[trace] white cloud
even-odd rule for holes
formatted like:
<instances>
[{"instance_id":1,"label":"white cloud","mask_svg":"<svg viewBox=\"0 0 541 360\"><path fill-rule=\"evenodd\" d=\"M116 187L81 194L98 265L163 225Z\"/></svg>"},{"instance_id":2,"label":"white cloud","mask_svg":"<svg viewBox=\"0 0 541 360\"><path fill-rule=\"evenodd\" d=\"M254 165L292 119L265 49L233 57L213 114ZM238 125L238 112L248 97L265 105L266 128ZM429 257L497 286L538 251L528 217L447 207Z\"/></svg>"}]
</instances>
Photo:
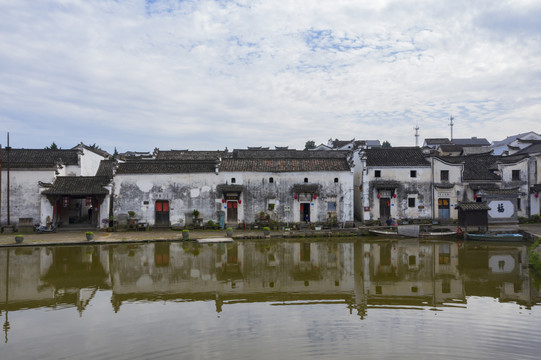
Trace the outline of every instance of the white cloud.
<instances>
[{"instance_id":1,"label":"white cloud","mask_svg":"<svg viewBox=\"0 0 541 360\"><path fill-rule=\"evenodd\" d=\"M301 148L308 139L324 143L329 137L388 140L394 145L414 145L414 124L421 126L421 138L449 136L447 117L451 111L456 117L455 137L480 136L494 141L522 131L541 131L538 124L541 67L538 16L541 8L535 3L471 2L337 1L322 3L310 1L178 1L174 0L126 1L98 0L94 1L0 2L0 122L2 129L11 131L12 146L43 147L54 141L68 148L83 140L111 150L148 150L154 147L204 149L283 145Z\"/></svg>"}]
</instances>

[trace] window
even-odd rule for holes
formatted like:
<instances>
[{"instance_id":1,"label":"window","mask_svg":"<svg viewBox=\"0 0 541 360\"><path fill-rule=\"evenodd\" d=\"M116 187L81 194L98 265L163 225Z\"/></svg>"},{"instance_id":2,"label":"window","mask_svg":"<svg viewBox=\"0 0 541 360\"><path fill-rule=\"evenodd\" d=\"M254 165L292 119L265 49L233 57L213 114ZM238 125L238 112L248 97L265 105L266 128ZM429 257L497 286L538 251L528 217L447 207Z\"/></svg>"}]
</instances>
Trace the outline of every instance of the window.
<instances>
[{"instance_id":1,"label":"window","mask_svg":"<svg viewBox=\"0 0 541 360\"><path fill-rule=\"evenodd\" d=\"M415 178L417 177L417 173L416 170L411 170L410 172L410 176L411 178Z\"/></svg>"},{"instance_id":2,"label":"window","mask_svg":"<svg viewBox=\"0 0 541 360\"><path fill-rule=\"evenodd\" d=\"M416 264L416 256L414 255L410 255L409 258L409 262L407 263L411 266L415 266Z\"/></svg>"},{"instance_id":3,"label":"window","mask_svg":"<svg viewBox=\"0 0 541 360\"><path fill-rule=\"evenodd\" d=\"M334 178L334 183L338 183L338 178Z\"/></svg>"},{"instance_id":4,"label":"window","mask_svg":"<svg viewBox=\"0 0 541 360\"><path fill-rule=\"evenodd\" d=\"M517 198L517 210L519 211L523 210L521 208L521 199L519 198Z\"/></svg>"},{"instance_id":5,"label":"window","mask_svg":"<svg viewBox=\"0 0 541 360\"><path fill-rule=\"evenodd\" d=\"M418 291L418 287L416 286L412 286L411 288L411 292L413 293L417 293Z\"/></svg>"},{"instance_id":6,"label":"window","mask_svg":"<svg viewBox=\"0 0 541 360\"><path fill-rule=\"evenodd\" d=\"M415 202L416 202L415 200L417 199L413 198L408 198L408 207L415 207Z\"/></svg>"},{"instance_id":7,"label":"window","mask_svg":"<svg viewBox=\"0 0 541 360\"><path fill-rule=\"evenodd\" d=\"M236 179L235 178L231 178L231 182L232 184L236 183Z\"/></svg>"},{"instance_id":8,"label":"window","mask_svg":"<svg viewBox=\"0 0 541 360\"><path fill-rule=\"evenodd\" d=\"M274 181L273 177L270 177L269 179L269 183L273 183Z\"/></svg>"},{"instance_id":9,"label":"window","mask_svg":"<svg viewBox=\"0 0 541 360\"><path fill-rule=\"evenodd\" d=\"M449 171L447 170L441 170L440 173L440 180L443 182L449 181Z\"/></svg>"},{"instance_id":10,"label":"window","mask_svg":"<svg viewBox=\"0 0 541 360\"><path fill-rule=\"evenodd\" d=\"M381 176L381 170L375 170L374 173L374 177L376 178L380 178Z\"/></svg>"},{"instance_id":11,"label":"window","mask_svg":"<svg viewBox=\"0 0 541 360\"><path fill-rule=\"evenodd\" d=\"M328 212L336 212L336 203L337 202L331 201L327 203L328 205Z\"/></svg>"},{"instance_id":12,"label":"window","mask_svg":"<svg viewBox=\"0 0 541 360\"><path fill-rule=\"evenodd\" d=\"M520 179L520 170L512 170L512 180L515 181L519 181Z\"/></svg>"},{"instance_id":13,"label":"window","mask_svg":"<svg viewBox=\"0 0 541 360\"><path fill-rule=\"evenodd\" d=\"M378 295L382 294L382 286L378 286L380 285L376 286L375 290L377 295Z\"/></svg>"},{"instance_id":14,"label":"window","mask_svg":"<svg viewBox=\"0 0 541 360\"><path fill-rule=\"evenodd\" d=\"M308 183L308 178L304 178L304 183Z\"/></svg>"}]
</instances>

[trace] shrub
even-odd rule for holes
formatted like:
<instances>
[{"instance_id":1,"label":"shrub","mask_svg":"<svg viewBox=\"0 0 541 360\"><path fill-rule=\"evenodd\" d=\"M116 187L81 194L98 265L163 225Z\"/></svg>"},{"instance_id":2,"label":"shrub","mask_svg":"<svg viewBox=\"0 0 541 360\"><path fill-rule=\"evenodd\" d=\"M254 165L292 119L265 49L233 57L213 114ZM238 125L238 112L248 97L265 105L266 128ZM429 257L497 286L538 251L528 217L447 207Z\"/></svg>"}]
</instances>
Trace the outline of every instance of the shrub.
<instances>
[{"instance_id":1,"label":"shrub","mask_svg":"<svg viewBox=\"0 0 541 360\"><path fill-rule=\"evenodd\" d=\"M86 234L84 235L94 235L94 233L89 231L84 233Z\"/></svg>"}]
</instances>

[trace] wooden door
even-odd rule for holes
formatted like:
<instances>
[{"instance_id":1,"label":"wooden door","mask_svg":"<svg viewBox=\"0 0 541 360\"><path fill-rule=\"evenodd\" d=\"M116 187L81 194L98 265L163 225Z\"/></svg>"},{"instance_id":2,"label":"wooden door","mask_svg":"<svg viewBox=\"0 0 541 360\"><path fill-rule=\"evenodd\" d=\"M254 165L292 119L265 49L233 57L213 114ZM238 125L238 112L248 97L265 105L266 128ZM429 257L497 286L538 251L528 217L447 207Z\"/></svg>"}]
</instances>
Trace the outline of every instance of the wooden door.
<instances>
[{"instance_id":1,"label":"wooden door","mask_svg":"<svg viewBox=\"0 0 541 360\"><path fill-rule=\"evenodd\" d=\"M227 204L227 222L230 223L237 223L238 219L238 202L236 201L228 201Z\"/></svg>"},{"instance_id":2,"label":"wooden door","mask_svg":"<svg viewBox=\"0 0 541 360\"><path fill-rule=\"evenodd\" d=\"M380 198L380 218L382 218L387 219L391 214L391 209L390 198L382 198L384 197Z\"/></svg>"},{"instance_id":3,"label":"wooden door","mask_svg":"<svg viewBox=\"0 0 541 360\"><path fill-rule=\"evenodd\" d=\"M155 225L158 226L168 226L170 221L169 216L169 202L166 200L157 200L155 204Z\"/></svg>"}]
</instances>

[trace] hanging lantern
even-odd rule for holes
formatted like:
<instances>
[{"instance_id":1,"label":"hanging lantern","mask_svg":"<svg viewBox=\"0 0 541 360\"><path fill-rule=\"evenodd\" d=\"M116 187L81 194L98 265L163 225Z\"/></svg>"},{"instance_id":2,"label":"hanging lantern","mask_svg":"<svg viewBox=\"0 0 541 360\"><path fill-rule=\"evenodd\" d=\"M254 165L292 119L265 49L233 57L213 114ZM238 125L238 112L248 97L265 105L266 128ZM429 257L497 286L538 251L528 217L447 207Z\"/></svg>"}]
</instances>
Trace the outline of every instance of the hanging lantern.
<instances>
[{"instance_id":1,"label":"hanging lantern","mask_svg":"<svg viewBox=\"0 0 541 360\"><path fill-rule=\"evenodd\" d=\"M317 199L317 195L315 195L314 194L313 199Z\"/></svg>"},{"instance_id":2,"label":"hanging lantern","mask_svg":"<svg viewBox=\"0 0 541 360\"><path fill-rule=\"evenodd\" d=\"M377 194L377 198L379 199L380 198L380 194Z\"/></svg>"},{"instance_id":3,"label":"hanging lantern","mask_svg":"<svg viewBox=\"0 0 541 360\"><path fill-rule=\"evenodd\" d=\"M535 198L538 198L539 197L539 193L535 193Z\"/></svg>"},{"instance_id":4,"label":"hanging lantern","mask_svg":"<svg viewBox=\"0 0 541 360\"><path fill-rule=\"evenodd\" d=\"M477 199L478 196L476 195L474 195L474 199Z\"/></svg>"},{"instance_id":5,"label":"hanging lantern","mask_svg":"<svg viewBox=\"0 0 541 360\"><path fill-rule=\"evenodd\" d=\"M398 196L395 194L393 194L393 198L396 198Z\"/></svg>"},{"instance_id":6,"label":"hanging lantern","mask_svg":"<svg viewBox=\"0 0 541 360\"><path fill-rule=\"evenodd\" d=\"M225 201L225 198L222 198L222 203L225 203L226 199Z\"/></svg>"},{"instance_id":7,"label":"hanging lantern","mask_svg":"<svg viewBox=\"0 0 541 360\"><path fill-rule=\"evenodd\" d=\"M296 195L294 195L294 199L297 199L299 197Z\"/></svg>"},{"instance_id":8,"label":"hanging lantern","mask_svg":"<svg viewBox=\"0 0 541 360\"><path fill-rule=\"evenodd\" d=\"M238 202L238 204L241 204L242 202L243 201L239 199Z\"/></svg>"}]
</instances>

